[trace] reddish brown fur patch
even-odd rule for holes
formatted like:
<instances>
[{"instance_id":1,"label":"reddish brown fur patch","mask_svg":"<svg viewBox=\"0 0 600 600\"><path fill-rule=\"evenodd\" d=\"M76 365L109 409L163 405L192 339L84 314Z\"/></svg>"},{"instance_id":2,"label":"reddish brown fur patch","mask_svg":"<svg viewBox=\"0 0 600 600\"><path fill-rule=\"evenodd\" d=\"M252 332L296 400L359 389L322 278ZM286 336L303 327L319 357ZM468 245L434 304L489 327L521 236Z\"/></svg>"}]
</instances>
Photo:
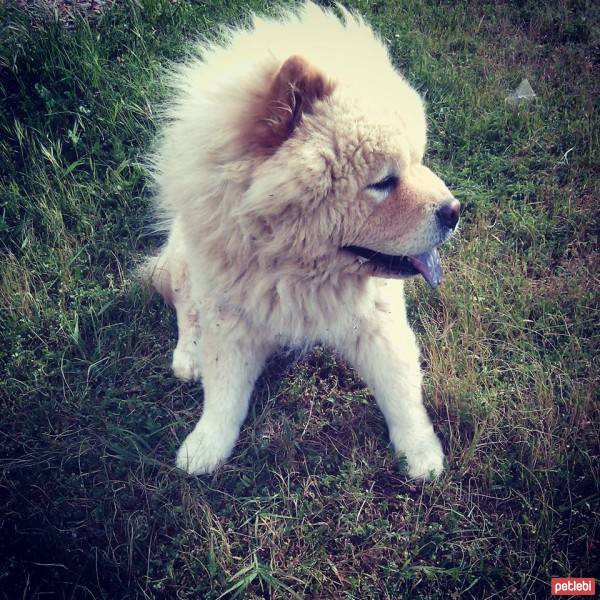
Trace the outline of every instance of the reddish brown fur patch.
<instances>
[{"instance_id":1,"label":"reddish brown fur patch","mask_svg":"<svg viewBox=\"0 0 600 600\"><path fill-rule=\"evenodd\" d=\"M287 59L272 78L271 82L266 82L264 93L259 93L252 102L244 129L245 133L243 141L249 149L265 153L271 153L292 135L304 115L311 113L315 102L324 98L333 92L334 85L321 73L300 56L294 55Z\"/></svg>"},{"instance_id":2,"label":"reddish brown fur patch","mask_svg":"<svg viewBox=\"0 0 600 600\"><path fill-rule=\"evenodd\" d=\"M445 185L432 171L421 165L411 166L409 173L405 174L392 196L377 206L366 220L358 236L353 242L355 244L393 241L399 239L413 231L418 230L424 219L431 218L432 206L447 200L451 195Z\"/></svg>"},{"instance_id":3,"label":"reddish brown fur patch","mask_svg":"<svg viewBox=\"0 0 600 600\"><path fill-rule=\"evenodd\" d=\"M417 229L423 219L427 218L427 203L412 189L401 182L393 194L382 203L372 208L370 213L355 222L356 228L345 241L345 245L366 245L397 240ZM364 191L366 204L372 205L373 200Z\"/></svg>"},{"instance_id":4,"label":"reddish brown fur patch","mask_svg":"<svg viewBox=\"0 0 600 600\"><path fill-rule=\"evenodd\" d=\"M418 228L421 221L427 216L426 205L414 191L400 184L393 197L379 205L369 219L369 234L379 241L386 241L395 239Z\"/></svg>"}]
</instances>

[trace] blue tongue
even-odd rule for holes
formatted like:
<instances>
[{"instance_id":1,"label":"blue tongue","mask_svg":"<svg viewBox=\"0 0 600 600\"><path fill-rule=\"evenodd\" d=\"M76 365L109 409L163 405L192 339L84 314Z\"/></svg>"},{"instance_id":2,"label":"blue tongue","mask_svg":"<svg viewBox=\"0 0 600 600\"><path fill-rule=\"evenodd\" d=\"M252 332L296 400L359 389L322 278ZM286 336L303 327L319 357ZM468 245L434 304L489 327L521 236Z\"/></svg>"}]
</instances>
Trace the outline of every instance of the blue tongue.
<instances>
[{"instance_id":1,"label":"blue tongue","mask_svg":"<svg viewBox=\"0 0 600 600\"><path fill-rule=\"evenodd\" d=\"M432 288L436 288L442 281L442 272L439 254L436 247L434 249L416 256L407 257L413 267L419 271L427 282Z\"/></svg>"}]
</instances>

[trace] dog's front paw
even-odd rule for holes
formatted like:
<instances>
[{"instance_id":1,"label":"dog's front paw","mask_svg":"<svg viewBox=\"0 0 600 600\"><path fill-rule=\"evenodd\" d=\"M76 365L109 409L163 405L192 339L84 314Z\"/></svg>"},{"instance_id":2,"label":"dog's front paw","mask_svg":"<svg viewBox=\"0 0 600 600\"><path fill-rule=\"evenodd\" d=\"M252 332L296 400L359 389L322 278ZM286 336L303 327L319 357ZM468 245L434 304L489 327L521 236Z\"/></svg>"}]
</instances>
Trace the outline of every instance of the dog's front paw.
<instances>
[{"instance_id":1,"label":"dog's front paw","mask_svg":"<svg viewBox=\"0 0 600 600\"><path fill-rule=\"evenodd\" d=\"M192 475L208 474L212 473L229 458L233 448L233 444L225 444L223 438L202 429L204 428L198 428L187 436L177 453L176 460L176 466L180 469Z\"/></svg>"},{"instance_id":2,"label":"dog's front paw","mask_svg":"<svg viewBox=\"0 0 600 600\"><path fill-rule=\"evenodd\" d=\"M173 354L172 369L175 376L184 381L196 381L200 379L200 365L195 348L191 349L180 343L175 349Z\"/></svg>"},{"instance_id":3,"label":"dog's front paw","mask_svg":"<svg viewBox=\"0 0 600 600\"><path fill-rule=\"evenodd\" d=\"M437 478L442 473L444 466L444 456L443 451L439 448L425 447L407 456L408 470L409 476L412 478L428 480Z\"/></svg>"},{"instance_id":4,"label":"dog's front paw","mask_svg":"<svg viewBox=\"0 0 600 600\"><path fill-rule=\"evenodd\" d=\"M417 440L412 440L407 444L405 439L403 443L396 446L397 450L406 457L406 461L408 468L408 474L410 478L425 480L437 478L442 472L444 468L444 454L440 442L433 431L429 434Z\"/></svg>"}]
</instances>

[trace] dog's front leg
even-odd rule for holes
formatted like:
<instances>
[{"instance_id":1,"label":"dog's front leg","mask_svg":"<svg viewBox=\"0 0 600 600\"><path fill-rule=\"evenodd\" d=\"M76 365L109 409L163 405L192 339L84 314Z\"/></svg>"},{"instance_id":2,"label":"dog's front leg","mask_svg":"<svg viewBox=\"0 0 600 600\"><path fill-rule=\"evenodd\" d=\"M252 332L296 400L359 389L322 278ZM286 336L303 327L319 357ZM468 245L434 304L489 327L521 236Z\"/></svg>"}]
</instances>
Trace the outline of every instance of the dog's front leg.
<instances>
[{"instance_id":1,"label":"dog's front leg","mask_svg":"<svg viewBox=\"0 0 600 600\"><path fill-rule=\"evenodd\" d=\"M211 473L230 456L238 438L241 426L247 414L250 397L256 380L262 370L271 348L263 343L253 341L250 336L231 336L231 331L224 336L213 327L203 330L199 344L200 368L204 391L204 406L202 416L191 433L186 438L178 451L176 463L179 468L191 474Z\"/></svg>"},{"instance_id":2,"label":"dog's front leg","mask_svg":"<svg viewBox=\"0 0 600 600\"><path fill-rule=\"evenodd\" d=\"M372 391L388 425L391 442L398 453L405 455L410 477L426 479L439 474L443 469L444 454L422 402L421 382L422 378L419 362L419 352L414 334L403 320L390 318L389 314L377 311L361 320L347 341L339 349L349 360Z\"/></svg>"}]
</instances>

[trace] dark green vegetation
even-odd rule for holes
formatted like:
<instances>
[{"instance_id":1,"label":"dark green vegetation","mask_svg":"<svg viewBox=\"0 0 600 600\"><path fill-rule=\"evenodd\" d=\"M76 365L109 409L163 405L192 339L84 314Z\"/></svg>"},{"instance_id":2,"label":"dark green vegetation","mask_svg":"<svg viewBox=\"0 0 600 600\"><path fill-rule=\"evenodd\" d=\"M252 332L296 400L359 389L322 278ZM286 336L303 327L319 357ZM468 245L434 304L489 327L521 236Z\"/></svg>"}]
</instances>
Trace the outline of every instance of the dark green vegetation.
<instances>
[{"instance_id":1,"label":"dark green vegetation","mask_svg":"<svg viewBox=\"0 0 600 600\"><path fill-rule=\"evenodd\" d=\"M161 96L161 64L182 56L183 41L268 3L146 1L122 3L92 25L81 22L73 31L30 21L16 9L0 8L0 387L1 401L0 598L214 598L236 595L251 598L546 598L550 576L599 575L598 536L598 263L600 30L598 10L584 2L452 5L413 0L356 2L390 43L397 64L427 97L431 126L429 161L448 181L465 207L461 236L445 252L446 283L435 293L419 282L409 284L412 318L423 345L427 402L450 459L443 479L426 485L407 482L389 449L383 420L368 393L345 364L323 349L293 365L276 360L258 387L255 404L233 459L213 478L187 478L173 469L174 451L199 414L200 386L177 383L168 370L176 332L174 315L131 280L135 258L158 243L147 232L149 197L140 158L151 140ZM503 99L526 76L539 96L533 103L515 109Z\"/></svg>"}]
</instances>

